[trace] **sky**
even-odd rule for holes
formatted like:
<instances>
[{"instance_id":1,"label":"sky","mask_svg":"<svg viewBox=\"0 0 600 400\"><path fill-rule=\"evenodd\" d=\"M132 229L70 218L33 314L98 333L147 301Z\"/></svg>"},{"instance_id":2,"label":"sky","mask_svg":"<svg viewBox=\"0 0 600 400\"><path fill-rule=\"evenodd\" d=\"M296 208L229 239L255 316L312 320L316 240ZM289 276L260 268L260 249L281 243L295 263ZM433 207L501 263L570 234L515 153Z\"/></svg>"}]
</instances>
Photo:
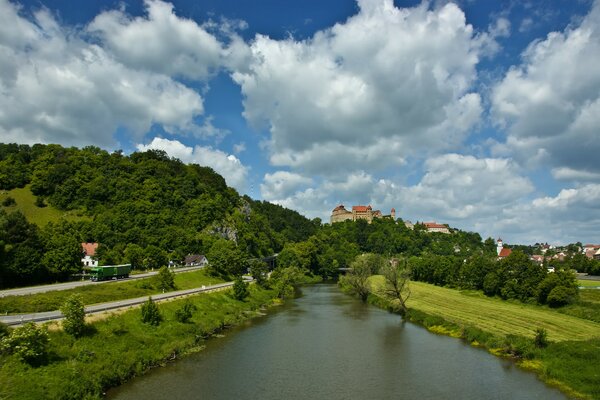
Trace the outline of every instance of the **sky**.
<instances>
[{"instance_id":1,"label":"sky","mask_svg":"<svg viewBox=\"0 0 600 400\"><path fill-rule=\"evenodd\" d=\"M0 0L0 142L55 143L67 146L98 146L109 151L131 152L157 148L185 162L209 166L225 177L228 185L253 198L273 202L327 222L334 206L370 205L386 214L394 206L397 216L413 222L434 221L513 243L600 243L600 0L409 1L375 0L140 1Z\"/></svg>"}]
</instances>

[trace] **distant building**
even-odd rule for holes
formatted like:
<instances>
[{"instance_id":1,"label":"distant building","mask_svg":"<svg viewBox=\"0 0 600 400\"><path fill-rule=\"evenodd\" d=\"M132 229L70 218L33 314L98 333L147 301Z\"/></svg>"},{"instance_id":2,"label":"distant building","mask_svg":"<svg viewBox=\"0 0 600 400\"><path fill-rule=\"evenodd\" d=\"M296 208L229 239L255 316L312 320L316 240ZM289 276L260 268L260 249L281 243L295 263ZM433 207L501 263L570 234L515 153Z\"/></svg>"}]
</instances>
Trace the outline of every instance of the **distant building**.
<instances>
[{"instance_id":1,"label":"distant building","mask_svg":"<svg viewBox=\"0 0 600 400\"><path fill-rule=\"evenodd\" d=\"M594 259L597 251L600 250L600 245L594 244L585 244L583 248L583 253L586 257L590 259Z\"/></svg>"},{"instance_id":2,"label":"distant building","mask_svg":"<svg viewBox=\"0 0 600 400\"><path fill-rule=\"evenodd\" d=\"M423 224L428 232L434 232L441 233L450 234L450 232L447 226L442 224L439 224L435 222L424 222Z\"/></svg>"},{"instance_id":3,"label":"distant building","mask_svg":"<svg viewBox=\"0 0 600 400\"><path fill-rule=\"evenodd\" d=\"M407 228L411 230L414 230L414 224L410 221L406 220L405 222L404 220L404 223L406 227Z\"/></svg>"},{"instance_id":4,"label":"distant building","mask_svg":"<svg viewBox=\"0 0 600 400\"><path fill-rule=\"evenodd\" d=\"M342 203L333 209L329 222L334 223L341 222L349 220L353 221L362 220L366 220L369 224L376 218L390 218L395 220L395 209L392 207L390 215L383 215L380 210L373 210L370 205L366 206L360 205L351 207L353 208L349 212Z\"/></svg>"},{"instance_id":5,"label":"distant building","mask_svg":"<svg viewBox=\"0 0 600 400\"><path fill-rule=\"evenodd\" d=\"M189 255L184 258L184 263L186 267L199 266L204 266L209 263L204 255L192 254Z\"/></svg>"},{"instance_id":6,"label":"distant building","mask_svg":"<svg viewBox=\"0 0 600 400\"><path fill-rule=\"evenodd\" d=\"M95 258L96 251L98 247L98 243L81 243L83 256L82 261L83 266L90 267L98 267L98 261L96 257Z\"/></svg>"},{"instance_id":7,"label":"distant building","mask_svg":"<svg viewBox=\"0 0 600 400\"><path fill-rule=\"evenodd\" d=\"M505 258L509 256L512 252L512 250L508 248L504 248L502 239L499 238L497 241L497 250L498 260L504 259Z\"/></svg>"},{"instance_id":8,"label":"distant building","mask_svg":"<svg viewBox=\"0 0 600 400\"><path fill-rule=\"evenodd\" d=\"M530 258L532 261L537 263L538 264L543 265L544 257L543 255L532 255Z\"/></svg>"}]
</instances>

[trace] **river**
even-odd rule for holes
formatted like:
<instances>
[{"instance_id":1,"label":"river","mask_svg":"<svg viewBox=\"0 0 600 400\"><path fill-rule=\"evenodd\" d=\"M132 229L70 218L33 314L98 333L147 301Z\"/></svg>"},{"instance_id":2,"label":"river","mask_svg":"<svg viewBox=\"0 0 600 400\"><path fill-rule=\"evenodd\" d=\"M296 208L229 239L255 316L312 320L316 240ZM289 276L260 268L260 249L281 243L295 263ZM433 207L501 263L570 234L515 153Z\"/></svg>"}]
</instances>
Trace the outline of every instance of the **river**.
<instances>
[{"instance_id":1,"label":"river","mask_svg":"<svg viewBox=\"0 0 600 400\"><path fill-rule=\"evenodd\" d=\"M226 332L226 337L209 340L205 350L147 374L109 392L108 399L187 399L285 399L479 399L566 399L560 392L547 386L530 373L518 369L512 362L494 357L484 350L471 347L456 339L433 334L418 326L402 322L400 317L359 301L341 293L335 285L315 285L303 288L303 296L290 303L272 310L269 314Z\"/></svg>"}]
</instances>

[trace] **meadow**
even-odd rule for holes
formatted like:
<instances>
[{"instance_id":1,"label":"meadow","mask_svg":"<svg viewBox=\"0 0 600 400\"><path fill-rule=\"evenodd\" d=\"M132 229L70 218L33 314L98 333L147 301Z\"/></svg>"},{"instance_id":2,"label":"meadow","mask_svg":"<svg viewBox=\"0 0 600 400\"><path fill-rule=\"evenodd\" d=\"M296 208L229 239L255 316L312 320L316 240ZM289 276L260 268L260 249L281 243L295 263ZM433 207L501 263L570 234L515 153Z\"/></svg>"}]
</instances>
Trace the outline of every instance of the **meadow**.
<instances>
[{"instance_id":1,"label":"meadow","mask_svg":"<svg viewBox=\"0 0 600 400\"><path fill-rule=\"evenodd\" d=\"M160 292L154 286L154 277L136 280L89 285L72 289L21 296L8 296L0 298L0 313L5 314L30 313L58 310L66 299L75 294L80 295L84 304L87 305L152 295ZM221 279L209 276L202 270L175 274L175 282L176 290L190 289L225 282Z\"/></svg>"},{"instance_id":2,"label":"meadow","mask_svg":"<svg viewBox=\"0 0 600 400\"><path fill-rule=\"evenodd\" d=\"M15 199L16 204L8 207L2 206L7 212L21 211L24 214L28 221L34 223L40 227L44 226L50 222L56 222L63 218L70 221L81 220L89 217L82 216L78 211L61 211L50 205L43 207L39 207L35 205L36 196L33 195L28 185L23 188L17 188L7 191L0 192L0 204L8 197Z\"/></svg>"}]
</instances>

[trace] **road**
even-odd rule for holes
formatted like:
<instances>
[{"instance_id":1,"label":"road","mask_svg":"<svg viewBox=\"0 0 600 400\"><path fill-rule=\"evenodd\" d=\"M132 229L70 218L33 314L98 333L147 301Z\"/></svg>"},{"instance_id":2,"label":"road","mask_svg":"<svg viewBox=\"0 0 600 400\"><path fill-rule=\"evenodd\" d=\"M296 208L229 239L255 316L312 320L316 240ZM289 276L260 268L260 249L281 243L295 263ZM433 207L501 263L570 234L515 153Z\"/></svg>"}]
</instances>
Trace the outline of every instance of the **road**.
<instances>
[{"instance_id":1,"label":"road","mask_svg":"<svg viewBox=\"0 0 600 400\"><path fill-rule=\"evenodd\" d=\"M47 312L0 316L0 321L10 326L18 326L28 322L42 322L62 319L63 315L60 311L51 311ZM135 306L147 301L148 296L110 302L87 306L85 308L86 314L94 314L103 312L109 310L115 310ZM152 295L152 299L158 302L177 297L193 294L221 290L233 286L233 282L218 284L191 289L170 292Z\"/></svg>"},{"instance_id":2,"label":"road","mask_svg":"<svg viewBox=\"0 0 600 400\"><path fill-rule=\"evenodd\" d=\"M38 293L42 293L51 291L66 290L86 285L105 284L114 282L118 281L108 281L93 282L89 280L84 280L82 281L77 281L29 287L4 290L0 291L0 297L11 296L29 295ZM159 272L156 271L133 275L128 278L118 280L119 282L146 278L157 274ZM188 267L173 269L175 273L187 272L197 270L204 267Z\"/></svg>"}]
</instances>

